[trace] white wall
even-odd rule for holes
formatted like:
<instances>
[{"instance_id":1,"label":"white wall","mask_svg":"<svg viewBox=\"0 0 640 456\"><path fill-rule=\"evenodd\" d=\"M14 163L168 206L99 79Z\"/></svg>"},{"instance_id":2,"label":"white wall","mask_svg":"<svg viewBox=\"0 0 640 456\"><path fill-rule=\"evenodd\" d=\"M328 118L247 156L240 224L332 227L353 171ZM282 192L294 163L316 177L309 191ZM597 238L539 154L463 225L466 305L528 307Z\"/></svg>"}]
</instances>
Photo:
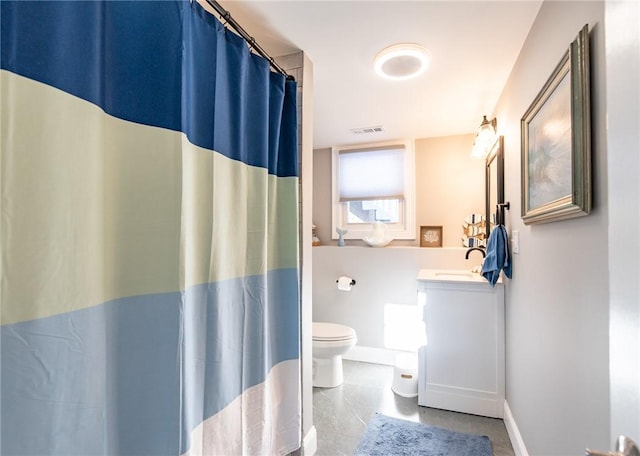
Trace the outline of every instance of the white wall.
<instances>
[{"instance_id":1,"label":"white wall","mask_svg":"<svg viewBox=\"0 0 640 456\"><path fill-rule=\"evenodd\" d=\"M390 246L419 246L419 226L443 226L443 245L453 247L462 245L462 225L466 216L471 213L485 213L484 189L485 169L483 160L470 158L475 134L467 134L415 140L416 192L416 240L406 241L393 241ZM314 151L313 158L314 162L313 221L318 227L318 233L323 245L337 245L337 241L332 240L331 225L331 149L319 149ZM365 245L363 241L350 241L350 245Z\"/></svg>"},{"instance_id":2,"label":"white wall","mask_svg":"<svg viewBox=\"0 0 640 456\"><path fill-rule=\"evenodd\" d=\"M300 310L301 350L302 434L301 438L308 440L302 443L307 445L306 451L315 451L315 431L313 425L312 369L312 346L311 337L312 307L312 261L311 234L313 175L313 160L312 156L313 146L313 66L306 54L301 52L276 58L278 64L296 79L297 83L298 142L299 152L300 240L301 244L300 255L300 280L301 306Z\"/></svg>"},{"instance_id":3,"label":"white wall","mask_svg":"<svg viewBox=\"0 0 640 456\"><path fill-rule=\"evenodd\" d=\"M611 443L621 433L640 443L640 282L640 182L640 132L640 64L640 7L637 1L608 1L605 6L607 75L608 161L609 248L610 316Z\"/></svg>"},{"instance_id":4,"label":"white wall","mask_svg":"<svg viewBox=\"0 0 640 456\"><path fill-rule=\"evenodd\" d=\"M416 218L418 235L420 225L443 225L444 248L419 248L419 241L394 241L386 248L371 248L356 240L346 240L348 247L340 248L331 239L331 150L314 150L314 167L313 218L323 245L313 249L313 320L334 322L354 327L358 337L358 348L346 356L364 359L374 359L379 362L393 362L392 353L373 352L374 358L369 358L370 349L384 350L384 304L417 304L417 288L416 277L419 270L429 268L468 269L480 264L483 259L478 252L473 253L469 260L465 260L466 248L462 247L462 224L469 213L485 213L484 191L485 161L469 158L475 134L416 139ZM336 279L343 274L352 277L358 282L349 293L337 290Z\"/></svg>"},{"instance_id":5,"label":"white wall","mask_svg":"<svg viewBox=\"0 0 640 456\"><path fill-rule=\"evenodd\" d=\"M470 158L470 154L476 134L461 135L420 139L416 140L416 215L417 225L429 225L443 226L443 245L449 247L462 246L462 224L466 216L472 213L485 214L485 163L483 159ZM482 121L478 118L478 125Z\"/></svg>"},{"instance_id":6,"label":"white wall","mask_svg":"<svg viewBox=\"0 0 640 456\"><path fill-rule=\"evenodd\" d=\"M357 334L359 347L384 349L384 307L386 303L412 305L417 305L417 285L416 278L420 269L438 269L442 268L461 269L470 269L481 262L482 258L478 252L474 252L469 260L465 260L466 249L461 247L453 248L385 247L387 248L321 246L313 248L313 320L340 323L354 328ZM342 274L356 279L356 285L348 292L338 290L336 281Z\"/></svg>"},{"instance_id":7,"label":"white wall","mask_svg":"<svg viewBox=\"0 0 640 456\"><path fill-rule=\"evenodd\" d=\"M610 447L609 424L609 365L608 342L609 292L607 236L608 215L605 110L604 11L603 2L545 1L542 6L508 80L496 109L499 130L505 137L505 184L506 200L511 202L511 210L507 212L507 228L520 232L520 253L513 258L513 278L506 288L506 372L507 400L529 453L533 455L583 455L585 447L606 449ZM590 216L541 225L524 226L520 217L520 120L581 28L586 22L591 26L591 64L593 197L594 207Z\"/></svg>"}]
</instances>

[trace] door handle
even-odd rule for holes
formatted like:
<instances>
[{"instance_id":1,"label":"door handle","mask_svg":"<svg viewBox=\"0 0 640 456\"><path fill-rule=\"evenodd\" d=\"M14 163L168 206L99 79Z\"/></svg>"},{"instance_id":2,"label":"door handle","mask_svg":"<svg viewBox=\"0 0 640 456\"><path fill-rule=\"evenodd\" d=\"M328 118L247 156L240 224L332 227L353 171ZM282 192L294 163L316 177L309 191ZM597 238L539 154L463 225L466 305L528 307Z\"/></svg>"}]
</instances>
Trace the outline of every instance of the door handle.
<instances>
[{"instance_id":1,"label":"door handle","mask_svg":"<svg viewBox=\"0 0 640 456\"><path fill-rule=\"evenodd\" d=\"M638 447L635 442L631 439L627 437L621 435L618 439L616 443L616 447L615 451L611 452L599 452L601 451L587 449L585 455L586 456L640 456L640 451Z\"/></svg>"}]
</instances>

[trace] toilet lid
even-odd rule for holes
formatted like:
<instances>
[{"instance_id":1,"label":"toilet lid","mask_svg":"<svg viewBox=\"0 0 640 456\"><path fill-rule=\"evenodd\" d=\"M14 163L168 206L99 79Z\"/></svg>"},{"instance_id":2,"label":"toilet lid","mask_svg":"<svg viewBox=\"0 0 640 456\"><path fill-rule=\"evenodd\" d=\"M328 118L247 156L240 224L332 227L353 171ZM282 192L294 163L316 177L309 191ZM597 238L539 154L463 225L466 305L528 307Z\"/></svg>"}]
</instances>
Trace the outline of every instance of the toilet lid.
<instances>
[{"instance_id":1,"label":"toilet lid","mask_svg":"<svg viewBox=\"0 0 640 456\"><path fill-rule=\"evenodd\" d=\"M314 340L331 341L350 339L355 337L355 332L353 328L339 324L322 322L313 322L312 329L312 337Z\"/></svg>"}]
</instances>

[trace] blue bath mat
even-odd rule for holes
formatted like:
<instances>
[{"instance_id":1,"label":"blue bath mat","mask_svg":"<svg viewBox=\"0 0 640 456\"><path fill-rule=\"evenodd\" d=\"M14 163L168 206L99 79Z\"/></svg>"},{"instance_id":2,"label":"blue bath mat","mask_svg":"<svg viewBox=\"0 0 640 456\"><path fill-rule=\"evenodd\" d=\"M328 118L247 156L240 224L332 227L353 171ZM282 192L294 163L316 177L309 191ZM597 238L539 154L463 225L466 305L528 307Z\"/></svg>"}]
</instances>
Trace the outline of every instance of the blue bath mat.
<instances>
[{"instance_id":1,"label":"blue bath mat","mask_svg":"<svg viewBox=\"0 0 640 456\"><path fill-rule=\"evenodd\" d=\"M487 436L472 435L434 427L419 423L393 418L377 413L371 420L355 452L356 456L414 456L418 455L433 456L492 456L491 442Z\"/></svg>"}]
</instances>

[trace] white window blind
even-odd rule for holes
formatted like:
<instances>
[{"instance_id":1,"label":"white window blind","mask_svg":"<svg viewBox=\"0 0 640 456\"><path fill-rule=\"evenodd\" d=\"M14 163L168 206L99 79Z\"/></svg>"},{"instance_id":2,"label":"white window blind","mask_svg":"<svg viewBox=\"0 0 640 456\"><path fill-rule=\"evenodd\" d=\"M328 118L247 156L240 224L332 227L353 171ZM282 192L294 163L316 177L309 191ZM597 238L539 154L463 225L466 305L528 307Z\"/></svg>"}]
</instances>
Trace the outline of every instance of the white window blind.
<instances>
[{"instance_id":1,"label":"white window blind","mask_svg":"<svg viewBox=\"0 0 640 456\"><path fill-rule=\"evenodd\" d=\"M376 148L356 150L344 150L339 152L338 162L339 202L390 199L404 199L405 177L405 145L394 145Z\"/></svg>"}]
</instances>

